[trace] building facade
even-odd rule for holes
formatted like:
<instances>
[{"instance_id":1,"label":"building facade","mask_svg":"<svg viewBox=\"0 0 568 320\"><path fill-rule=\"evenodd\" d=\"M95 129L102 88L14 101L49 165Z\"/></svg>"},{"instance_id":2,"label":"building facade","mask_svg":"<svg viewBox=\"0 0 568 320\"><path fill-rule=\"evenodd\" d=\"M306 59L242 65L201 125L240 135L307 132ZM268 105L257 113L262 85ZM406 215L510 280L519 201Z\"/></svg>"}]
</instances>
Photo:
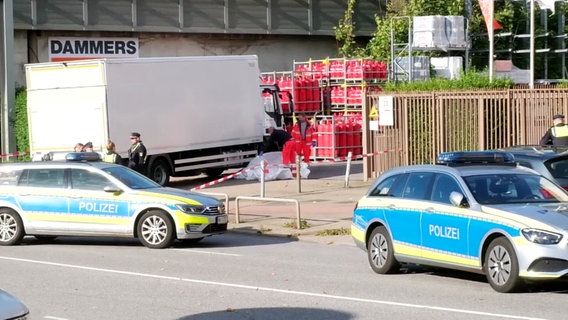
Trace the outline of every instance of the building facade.
<instances>
[{"instance_id":1,"label":"building facade","mask_svg":"<svg viewBox=\"0 0 568 320\"><path fill-rule=\"evenodd\" d=\"M14 0L14 45L16 69L15 74L17 86L23 86L25 82L23 65L27 63L98 57L156 57L202 55L227 55L258 54L261 71L291 70L294 61L305 61L337 56L337 46L334 33L336 27L345 14L348 0L48 0ZM371 36L376 29L375 16L382 17L386 12L386 0L360 0L356 2L353 18L357 36Z\"/></svg>"}]
</instances>

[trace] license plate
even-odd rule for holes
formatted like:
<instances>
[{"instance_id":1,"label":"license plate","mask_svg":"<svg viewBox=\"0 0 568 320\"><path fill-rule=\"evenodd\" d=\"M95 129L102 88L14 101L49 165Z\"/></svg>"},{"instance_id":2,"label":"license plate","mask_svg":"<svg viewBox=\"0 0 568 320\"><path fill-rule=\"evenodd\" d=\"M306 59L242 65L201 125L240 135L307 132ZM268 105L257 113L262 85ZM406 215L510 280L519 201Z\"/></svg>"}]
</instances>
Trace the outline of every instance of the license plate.
<instances>
[{"instance_id":1,"label":"license plate","mask_svg":"<svg viewBox=\"0 0 568 320\"><path fill-rule=\"evenodd\" d=\"M228 216L220 216L218 217L217 218L217 223L220 224L227 224L228 222Z\"/></svg>"}]
</instances>

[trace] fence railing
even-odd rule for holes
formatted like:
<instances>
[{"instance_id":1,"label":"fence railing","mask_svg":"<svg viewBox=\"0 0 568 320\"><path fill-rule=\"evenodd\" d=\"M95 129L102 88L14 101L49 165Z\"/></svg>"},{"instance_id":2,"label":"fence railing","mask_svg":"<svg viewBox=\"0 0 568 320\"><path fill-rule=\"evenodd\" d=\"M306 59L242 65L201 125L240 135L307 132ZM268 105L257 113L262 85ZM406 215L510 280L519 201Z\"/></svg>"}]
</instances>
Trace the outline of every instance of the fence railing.
<instances>
[{"instance_id":1,"label":"fence railing","mask_svg":"<svg viewBox=\"0 0 568 320\"><path fill-rule=\"evenodd\" d=\"M368 120L363 122L363 154L381 150L400 148L403 152L385 155L366 160L364 171L367 178L372 178L393 167L412 164L433 163L440 152L454 151L496 149L515 145L538 144L543 134L552 124L552 116L557 113L568 114L568 89L508 89L504 90L416 93L404 93L369 95L362 114ZM381 127L376 131L370 131L368 117L371 107L379 107L379 99L383 96L392 96L394 125Z\"/></svg>"}]
</instances>

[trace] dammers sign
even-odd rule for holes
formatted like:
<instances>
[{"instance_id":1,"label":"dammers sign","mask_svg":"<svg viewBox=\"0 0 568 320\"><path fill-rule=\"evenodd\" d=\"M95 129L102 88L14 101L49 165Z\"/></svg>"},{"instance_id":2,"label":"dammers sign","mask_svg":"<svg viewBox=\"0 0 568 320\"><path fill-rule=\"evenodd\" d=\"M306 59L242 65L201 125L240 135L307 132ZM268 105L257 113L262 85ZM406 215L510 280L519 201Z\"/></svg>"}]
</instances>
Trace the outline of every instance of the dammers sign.
<instances>
[{"instance_id":1,"label":"dammers sign","mask_svg":"<svg viewBox=\"0 0 568 320\"><path fill-rule=\"evenodd\" d=\"M87 59L102 58L138 58L139 54L139 46L137 38L91 38L69 37L51 37L48 39L49 61L63 61Z\"/></svg>"}]
</instances>

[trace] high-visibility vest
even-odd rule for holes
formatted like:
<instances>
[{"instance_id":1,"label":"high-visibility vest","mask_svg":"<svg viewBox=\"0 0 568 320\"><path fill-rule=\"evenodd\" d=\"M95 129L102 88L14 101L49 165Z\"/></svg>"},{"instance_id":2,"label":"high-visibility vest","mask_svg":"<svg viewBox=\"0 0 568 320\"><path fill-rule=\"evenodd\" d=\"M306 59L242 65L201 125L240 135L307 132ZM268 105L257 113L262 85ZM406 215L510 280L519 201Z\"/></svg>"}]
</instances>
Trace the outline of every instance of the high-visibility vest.
<instances>
[{"instance_id":1,"label":"high-visibility vest","mask_svg":"<svg viewBox=\"0 0 568 320\"><path fill-rule=\"evenodd\" d=\"M115 153L108 153L103 156L103 162L111 163L115 163L117 154Z\"/></svg>"},{"instance_id":2,"label":"high-visibility vest","mask_svg":"<svg viewBox=\"0 0 568 320\"><path fill-rule=\"evenodd\" d=\"M551 132L553 139L553 145L558 146L568 146L568 125L564 124L566 125L559 126L555 126L551 128Z\"/></svg>"},{"instance_id":3,"label":"high-visibility vest","mask_svg":"<svg viewBox=\"0 0 568 320\"><path fill-rule=\"evenodd\" d=\"M315 133L314 129L312 125L308 123L306 127L305 134L305 139L302 139L301 131L299 122L297 122L294 126L292 132L292 137L296 143L299 143L303 141L307 145L311 145L311 141L315 141Z\"/></svg>"}]
</instances>

